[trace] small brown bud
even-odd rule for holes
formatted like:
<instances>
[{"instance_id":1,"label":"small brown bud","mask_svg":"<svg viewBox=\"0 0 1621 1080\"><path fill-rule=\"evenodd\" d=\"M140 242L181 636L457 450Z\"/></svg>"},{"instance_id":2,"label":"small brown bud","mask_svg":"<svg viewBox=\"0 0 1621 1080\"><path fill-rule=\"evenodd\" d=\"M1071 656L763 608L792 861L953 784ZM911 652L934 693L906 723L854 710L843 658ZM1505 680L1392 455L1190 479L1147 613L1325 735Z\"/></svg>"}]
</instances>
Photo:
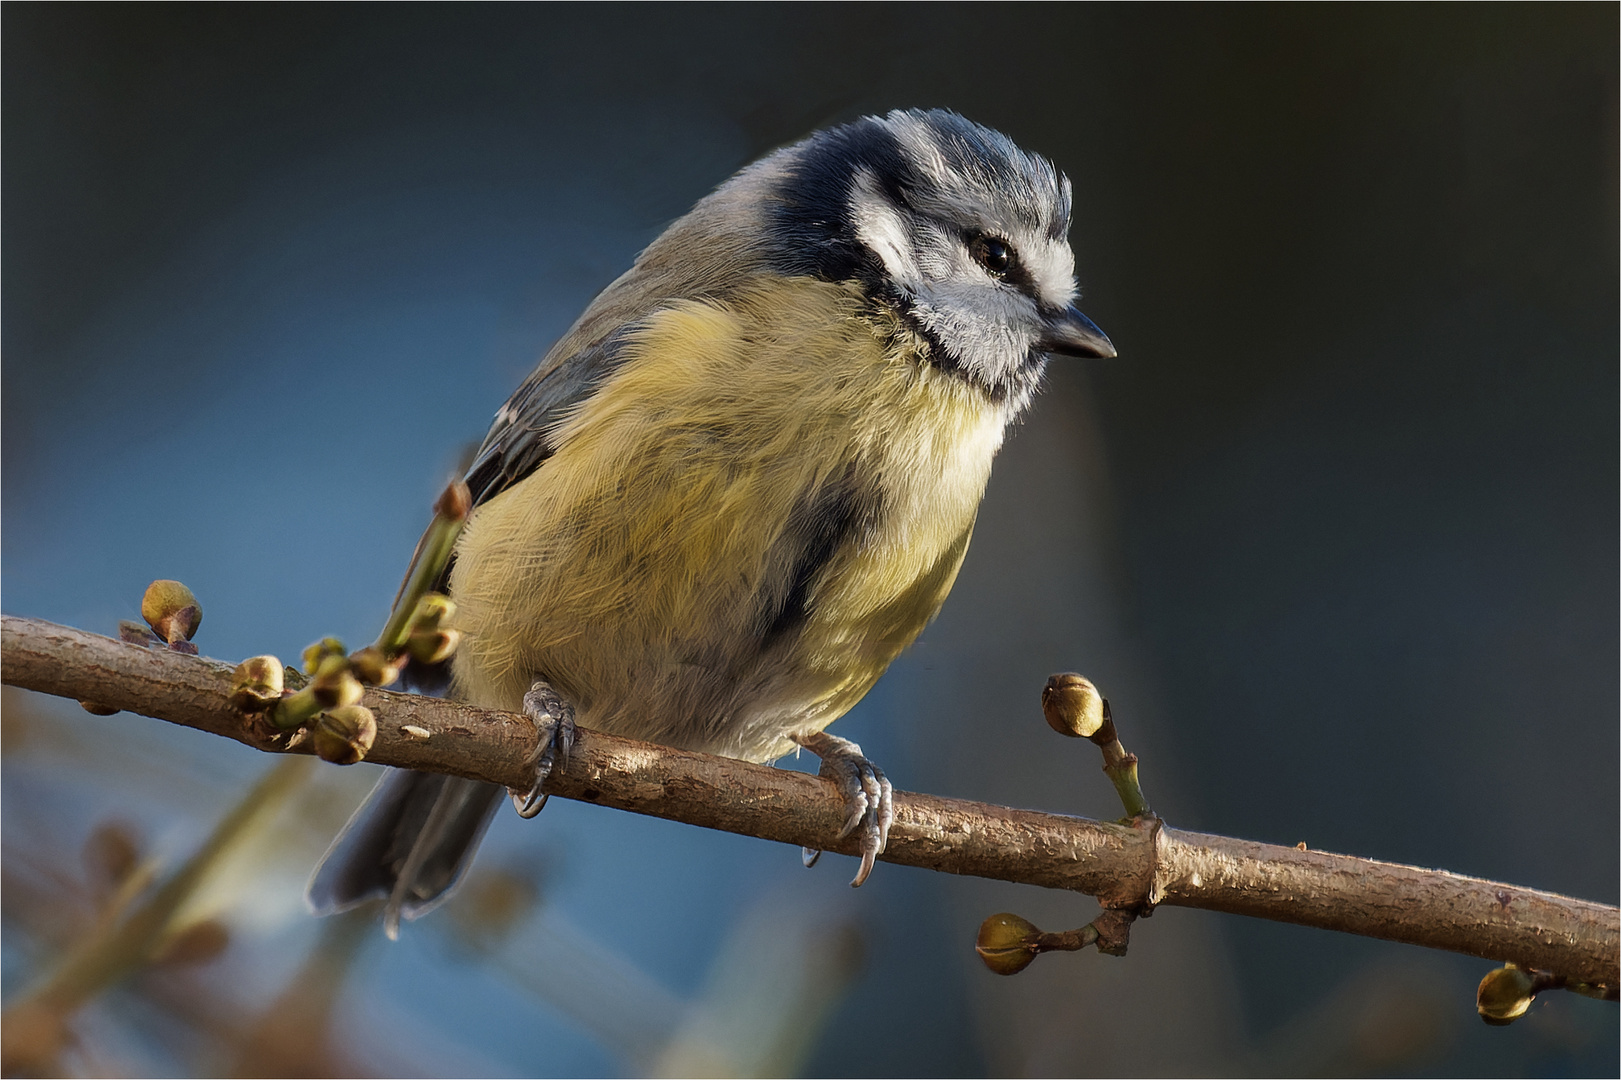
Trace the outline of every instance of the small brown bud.
<instances>
[{"instance_id":1,"label":"small brown bud","mask_svg":"<svg viewBox=\"0 0 1621 1080\"><path fill-rule=\"evenodd\" d=\"M1042 709L1047 722L1058 733L1072 737L1089 738L1101 728L1104 720L1104 708L1103 699L1093 684L1081 675L1073 673L1064 673L1051 676L1042 692Z\"/></svg>"},{"instance_id":2,"label":"small brown bud","mask_svg":"<svg viewBox=\"0 0 1621 1080\"><path fill-rule=\"evenodd\" d=\"M1536 986L1532 974L1510 964L1490 972L1482 979L1477 991L1477 1010L1483 1021L1494 1026L1508 1025L1526 1013L1536 995Z\"/></svg>"},{"instance_id":3,"label":"small brown bud","mask_svg":"<svg viewBox=\"0 0 1621 1080\"><path fill-rule=\"evenodd\" d=\"M374 715L366 707L351 704L330 709L320 715L311 727L312 745L317 755L329 762L341 765L354 764L364 759L374 742L377 730Z\"/></svg>"},{"instance_id":4,"label":"small brown bud","mask_svg":"<svg viewBox=\"0 0 1621 1080\"><path fill-rule=\"evenodd\" d=\"M433 509L436 515L456 521L464 520L470 513L472 506L470 490L465 482L458 480L448 485L435 503Z\"/></svg>"},{"instance_id":5,"label":"small brown bud","mask_svg":"<svg viewBox=\"0 0 1621 1080\"><path fill-rule=\"evenodd\" d=\"M124 882L136 870L141 858L141 842L131 826L121 821L107 821L96 826L86 840L82 850L82 858L93 889L98 895L108 893Z\"/></svg>"},{"instance_id":6,"label":"small brown bud","mask_svg":"<svg viewBox=\"0 0 1621 1080\"><path fill-rule=\"evenodd\" d=\"M261 655L244 660L233 672L230 700L235 707L245 712L260 712L274 705L281 697L284 687L284 668L277 657L269 655Z\"/></svg>"},{"instance_id":7,"label":"small brown bud","mask_svg":"<svg viewBox=\"0 0 1621 1080\"><path fill-rule=\"evenodd\" d=\"M352 672L347 657L328 655L319 665L310 682L308 688L318 702L326 709L357 704L364 695L364 687Z\"/></svg>"},{"instance_id":8,"label":"small brown bud","mask_svg":"<svg viewBox=\"0 0 1621 1080\"><path fill-rule=\"evenodd\" d=\"M84 710L92 715L103 716L109 716L114 715L121 711L119 708L86 700L80 700L79 703Z\"/></svg>"},{"instance_id":9,"label":"small brown bud","mask_svg":"<svg viewBox=\"0 0 1621 1080\"><path fill-rule=\"evenodd\" d=\"M195 634L203 617L201 607L191 590L178 581L159 579L149 585L142 599L141 612L143 617L161 639L170 644L190 640Z\"/></svg>"},{"instance_id":10,"label":"small brown bud","mask_svg":"<svg viewBox=\"0 0 1621 1080\"><path fill-rule=\"evenodd\" d=\"M449 658L454 653L459 641L460 633L455 630L429 629L418 628L412 631L407 640L407 650L410 656L419 663L430 665L440 663Z\"/></svg>"},{"instance_id":11,"label":"small brown bud","mask_svg":"<svg viewBox=\"0 0 1621 1080\"><path fill-rule=\"evenodd\" d=\"M1037 954L1042 931L1021 917L1010 913L999 913L989 917L981 924L976 943L976 951L984 963L992 972L1002 975L1012 975L1021 971L1031 963Z\"/></svg>"},{"instance_id":12,"label":"small brown bud","mask_svg":"<svg viewBox=\"0 0 1621 1080\"><path fill-rule=\"evenodd\" d=\"M354 654L349 658L351 669L357 678L366 685L379 686L388 686L398 679L403 659L389 660L376 646L367 646Z\"/></svg>"},{"instance_id":13,"label":"small brown bud","mask_svg":"<svg viewBox=\"0 0 1621 1080\"><path fill-rule=\"evenodd\" d=\"M306 674L316 675L323 661L333 656L342 657L347 654L342 641L334 637L326 637L307 647L302 654L303 669Z\"/></svg>"}]
</instances>

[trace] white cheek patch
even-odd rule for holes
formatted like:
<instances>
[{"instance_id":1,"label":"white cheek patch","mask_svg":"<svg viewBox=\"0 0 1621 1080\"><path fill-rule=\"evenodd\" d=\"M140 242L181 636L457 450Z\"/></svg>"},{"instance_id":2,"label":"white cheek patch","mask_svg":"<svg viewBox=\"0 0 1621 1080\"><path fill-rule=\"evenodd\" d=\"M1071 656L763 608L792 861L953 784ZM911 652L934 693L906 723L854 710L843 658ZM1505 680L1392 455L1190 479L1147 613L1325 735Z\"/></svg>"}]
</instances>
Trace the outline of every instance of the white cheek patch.
<instances>
[{"instance_id":1,"label":"white cheek patch","mask_svg":"<svg viewBox=\"0 0 1621 1080\"><path fill-rule=\"evenodd\" d=\"M879 188L870 171L862 170L855 175L850 198L850 208L857 239L881 259L891 280L909 291L915 290L920 282L920 271L913 253L911 239L899 212Z\"/></svg>"},{"instance_id":2,"label":"white cheek patch","mask_svg":"<svg viewBox=\"0 0 1621 1080\"><path fill-rule=\"evenodd\" d=\"M1028 260L1028 267L1035 285L1035 292L1044 301L1057 307L1072 303L1076 294L1073 253L1066 241L1031 240L1032 255Z\"/></svg>"}]
</instances>

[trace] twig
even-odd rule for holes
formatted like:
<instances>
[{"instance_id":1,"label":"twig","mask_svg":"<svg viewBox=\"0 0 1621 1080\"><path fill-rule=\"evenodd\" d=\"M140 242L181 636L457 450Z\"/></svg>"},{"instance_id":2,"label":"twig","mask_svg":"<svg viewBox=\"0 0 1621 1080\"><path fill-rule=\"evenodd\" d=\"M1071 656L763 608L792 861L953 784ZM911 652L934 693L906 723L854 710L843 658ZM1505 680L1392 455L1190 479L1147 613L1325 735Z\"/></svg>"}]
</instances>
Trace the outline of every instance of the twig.
<instances>
[{"instance_id":1,"label":"twig","mask_svg":"<svg viewBox=\"0 0 1621 1080\"><path fill-rule=\"evenodd\" d=\"M93 997L152 962L177 929L174 919L197 890L261 823L282 806L308 776L310 761L288 758L278 763L219 821L202 847L127 914L122 909L129 904L115 904L95 929L77 937L72 947L44 977L8 1003L0 1017L1 1060L6 1075L39 1069L54 1058L66 1036L66 1018ZM125 885L130 896L151 878L148 874L135 873Z\"/></svg>"},{"instance_id":2,"label":"twig","mask_svg":"<svg viewBox=\"0 0 1621 1080\"><path fill-rule=\"evenodd\" d=\"M1195 907L1325 928L1510 962L1602 987L1621 985L1621 913L1614 907L1439 871L1176 830L1149 819L1131 826L896 791L896 815L884 861L955 873L1068 889L1097 896L1105 908L1134 909L1146 904ZM836 840L845 811L831 783L818 777L581 730L568 766L554 771L545 789L556 795L798 846L854 854L855 842ZM149 649L38 620L0 616L0 675L7 684L147 715L222 735L262 749L306 749L229 706L231 667L164 649ZM379 716L377 739L367 758L382 764L453 774L518 787L525 785L535 729L523 716L373 688L364 700Z\"/></svg>"}]
</instances>

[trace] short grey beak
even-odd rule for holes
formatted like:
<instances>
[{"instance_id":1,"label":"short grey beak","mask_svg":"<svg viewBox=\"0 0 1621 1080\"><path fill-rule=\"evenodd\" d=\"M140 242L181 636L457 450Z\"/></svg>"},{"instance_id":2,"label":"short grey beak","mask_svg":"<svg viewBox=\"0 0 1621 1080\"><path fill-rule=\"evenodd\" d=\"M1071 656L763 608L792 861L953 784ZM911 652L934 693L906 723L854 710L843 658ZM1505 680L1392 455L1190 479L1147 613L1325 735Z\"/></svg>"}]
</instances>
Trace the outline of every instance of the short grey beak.
<instances>
[{"instance_id":1,"label":"short grey beak","mask_svg":"<svg viewBox=\"0 0 1621 1080\"><path fill-rule=\"evenodd\" d=\"M1118 355L1109 338L1084 314L1072 305L1064 311L1049 318L1045 330L1034 344L1037 350L1053 354L1083 357L1112 358Z\"/></svg>"}]
</instances>

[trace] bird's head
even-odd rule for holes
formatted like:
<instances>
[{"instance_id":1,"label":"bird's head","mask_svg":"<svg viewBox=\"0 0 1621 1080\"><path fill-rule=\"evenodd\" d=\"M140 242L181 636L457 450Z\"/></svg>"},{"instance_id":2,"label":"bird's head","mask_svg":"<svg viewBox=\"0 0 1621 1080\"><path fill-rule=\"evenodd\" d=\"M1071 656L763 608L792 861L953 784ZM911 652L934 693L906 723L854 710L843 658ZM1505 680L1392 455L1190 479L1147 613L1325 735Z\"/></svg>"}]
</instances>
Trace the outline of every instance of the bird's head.
<instances>
[{"instance_id":1,"label":"bird's head","mask_svg":"<svg viewBox=\"0 0 1621 1080\"><path fill-rule=\"evenodd\" d=\"M890 306L929 343L929 361L971 383L1014 413L1023 408L1038 385L1048 354L1106 357L1116 355L1110 340L1075 308L1074 258L1069 243L1071 183L1044 158L1024 152L1007 137L947 111L898 111L822 131L761 164L771 166L765 219L770 261L777 272L859 283L876 302Z\"/></svg>"}]
</instances>

